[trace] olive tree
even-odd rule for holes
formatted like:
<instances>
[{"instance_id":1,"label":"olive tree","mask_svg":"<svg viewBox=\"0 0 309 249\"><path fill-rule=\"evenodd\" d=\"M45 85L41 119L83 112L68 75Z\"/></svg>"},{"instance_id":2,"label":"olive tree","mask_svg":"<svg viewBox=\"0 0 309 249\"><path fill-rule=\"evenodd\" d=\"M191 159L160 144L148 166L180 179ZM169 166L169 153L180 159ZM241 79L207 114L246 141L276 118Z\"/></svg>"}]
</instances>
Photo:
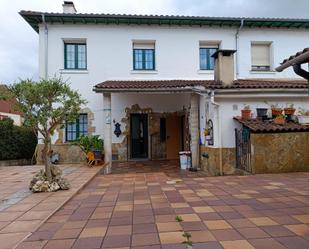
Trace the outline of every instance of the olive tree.
<instances>
[{"instance_id":1,"label":"olive tree","mask_svg":"<svg viewBox=\"0 0 309 249\"><path fill-rule=\"evenodd\" d=\"M86 102L77 91L71 89L69 85L60 78L52 78L50 79L43 79L36 82L28 79L26 80L22 80L8 87L11 97L17 99L17 109L23 113L24 113L25 123L28 126L32 127L35 132L41 134L40 139L42 139L43 144L42 157L45 167L45 173L48 181L52 181L49 153L49 147L52 135L53 135L57 127L63 128L65 122L70 122L75 121L79 113L80 106Z\"/></svg>"}]
</instances>

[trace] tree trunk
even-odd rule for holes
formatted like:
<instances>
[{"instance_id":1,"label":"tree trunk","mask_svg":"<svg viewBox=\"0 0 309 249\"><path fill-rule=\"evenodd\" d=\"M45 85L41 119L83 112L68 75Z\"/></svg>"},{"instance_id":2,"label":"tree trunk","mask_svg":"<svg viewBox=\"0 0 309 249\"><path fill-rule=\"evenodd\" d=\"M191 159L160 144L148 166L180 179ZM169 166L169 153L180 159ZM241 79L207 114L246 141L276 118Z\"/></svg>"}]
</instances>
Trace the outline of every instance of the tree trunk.
<instances>
[{"instance_id":1,"label":"tree trunk","mask_svg":"<svg viewBox=\"0 0 309 249\"><path fill-rule=\"evenodd\" d=\"M50 164L49 147L49 139L44 139L44 147L42 151L42 155L45 167L45 173L47 177L47 179L50 183L52 180L52 178Z\"/></svg>"}]
</instances>

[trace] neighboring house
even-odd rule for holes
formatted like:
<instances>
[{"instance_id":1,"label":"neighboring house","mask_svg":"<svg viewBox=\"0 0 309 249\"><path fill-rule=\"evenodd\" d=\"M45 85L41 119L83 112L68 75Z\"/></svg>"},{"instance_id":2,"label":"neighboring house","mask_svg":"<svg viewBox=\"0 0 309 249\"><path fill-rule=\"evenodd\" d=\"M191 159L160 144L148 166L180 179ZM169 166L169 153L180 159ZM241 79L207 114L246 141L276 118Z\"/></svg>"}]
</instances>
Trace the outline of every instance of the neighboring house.
<instances>
[{"instance_id":1,"label":"neighboring house","mask_svg":"<svg viewBox=\"0 0 309 249\"><path fill-rule=\"evenodd\" d=\"M192 150L192 167L200 167L212 174L234 173L236 164L235 143L235 128L240 127L239 121L232 119L239 114L244 105L250 105L252 110L273 104L284 106L292 102L296 108L300 107L309 109L308 84L289 69L279 74L274 69L286 56L306 47L309 36L309 20L301 19L241 18L127 15L93 14L77 14L73 2L64 1L62 13L50 13L27 11L20 11L21 15L39 35L40 52L39 57L39 77L50 77L56 74L68 79L74 89L77 89L88 102L82 109L80 117L74 124L67 124L64 130L59 129L52 141L61 153L63 162L79 161L79 152L69 144L82 134L96 134L104 136L105 158L110 164L112 160L125 161L135 159L175 159L181 150Z\"/></svg>"},{"instance_id":2,"label":"neighboring house","mask_svg":"<svg viewBox=\"0 0 309 249\"><path fill-rule=\"evenodd\" d=\"M14 121L14 125L21 126L23 122L23 116L21 112L16 111L16 109L15 105L16 101L14 100L0 100L0 120L4 119L9 117L10 118ZM4 92L7 91L7 86L5 85L1 85L0 83L0 92Z\"/></svg>"}]
</instances>

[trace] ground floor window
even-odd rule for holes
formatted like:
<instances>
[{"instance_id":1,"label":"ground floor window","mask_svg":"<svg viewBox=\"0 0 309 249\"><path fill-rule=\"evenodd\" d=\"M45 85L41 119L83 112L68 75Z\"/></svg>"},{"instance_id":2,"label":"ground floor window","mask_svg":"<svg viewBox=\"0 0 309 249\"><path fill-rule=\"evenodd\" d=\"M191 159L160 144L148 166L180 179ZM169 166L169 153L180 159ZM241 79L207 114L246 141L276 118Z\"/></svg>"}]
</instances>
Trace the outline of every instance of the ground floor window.
<instances>
[{"instance_id":1,"label":"ground floor window","mask_svg":"<svg viewBox=\"0 0 309 249\"><path fill-rule=\"evenodd\" d=\"M88 118L87 114L81 114L80 113L79 118L77 118L75 122L67 123L66 124L65 133L66 141L73 141L80 137L82 135L87 135L88 133Z\"/></svg>"}]
</instances>

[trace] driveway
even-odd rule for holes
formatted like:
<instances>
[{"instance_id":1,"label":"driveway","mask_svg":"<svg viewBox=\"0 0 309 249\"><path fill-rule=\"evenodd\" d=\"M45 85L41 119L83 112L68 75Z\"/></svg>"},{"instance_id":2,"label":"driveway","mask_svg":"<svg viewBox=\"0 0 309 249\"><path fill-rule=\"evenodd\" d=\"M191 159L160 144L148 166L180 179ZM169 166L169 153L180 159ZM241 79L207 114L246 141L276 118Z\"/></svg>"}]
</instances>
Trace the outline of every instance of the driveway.
<instances>
[{"instance_id":1,"label":"driveway","mask_svg":"<svg viewBox=\"0 0 309 249\"><path fill-rule=\"evenodd\" d=\"M105 175L98 175L80 192L57 212L24 242L17 248L46 249L87 249L101 248L136 249L174 249L185 248L182 235L183 231L191 233L195 249L250 249L255 248L262 249L296 249L309 248L309 173L277 174L246 176L200 177L171 177L162 172L151 172L149 173L129 173ZM183 221L179 223L175 219L176 215L182 216Z\"/></svg>"},{"instance_id":2,"label":"driveway","mask_svg":"<svg viewBox=\"0 0 309 249\"><path fill-rule=\"evenodd\" d=\"M24 166L0 167L0 249L12 249L26 237L33 232L51 215L68 200L86 183L101 169L99 167L89 168L87 166L79 165L60 165L66 178L68 179L71 185L71 189L66 191L60 191L53 193L39 193L33 194L29 189L29 184L34 174L40 170L43 166Z\"/></svg>"}]
</instances>

